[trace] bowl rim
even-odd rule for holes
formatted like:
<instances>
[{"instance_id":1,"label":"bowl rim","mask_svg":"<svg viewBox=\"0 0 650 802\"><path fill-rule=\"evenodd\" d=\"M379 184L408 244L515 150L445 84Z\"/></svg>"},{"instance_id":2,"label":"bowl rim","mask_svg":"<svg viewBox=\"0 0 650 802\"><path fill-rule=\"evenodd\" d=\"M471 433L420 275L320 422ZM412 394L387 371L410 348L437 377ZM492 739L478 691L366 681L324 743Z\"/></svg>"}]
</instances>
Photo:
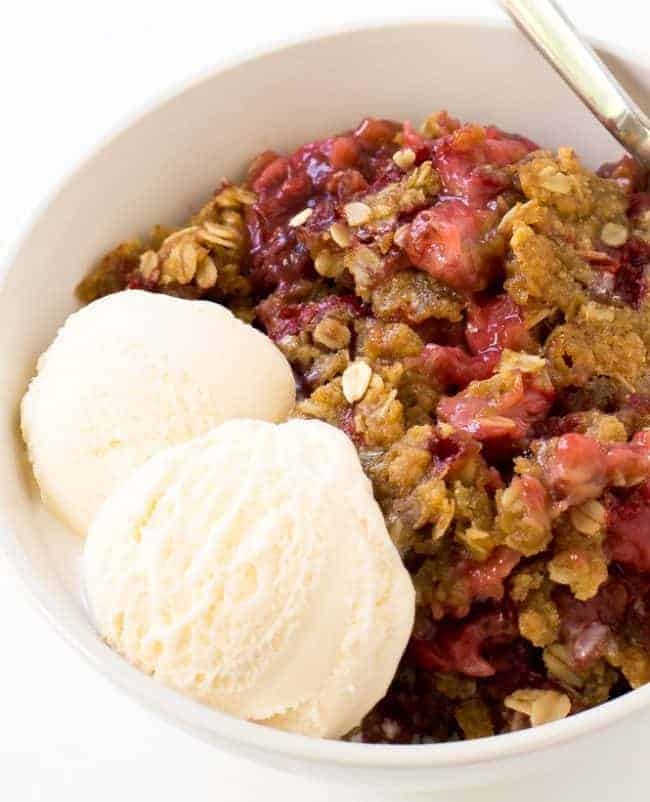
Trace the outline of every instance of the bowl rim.
<instances>
[{"instance_id":1,"label":"bowl rim","mask_svg":"<svg viewBox=\"0 0 650 802\"><path fill-rule=\"evenodd\" d=\"M84 643L81 633L73 633L62 618L57 616L54 594L34 577L29 558L0 507L0 549L28 592L27 596L63 640L120 690L160 717L213 745L216 738L241 748L295 760L360 769L404 770L446 768L481 764L543 750L569 742L584 734L597 732L650 705L650 684L563 720L540 727L473 740L422 745L365 744L313 738L262 726L219 712L151 680L129 664L97 638L91 643ZM16 262L32 230L58 198L83 170L119 137L145 117L201 84L257 59L302 45L380 29L401 29L419 26L446 26L480 29L516 30L507 21L481 16L408 16L401 18L375 18L334 25L324 25L284 37L267 40L239 51L168 85L128 111L71 166L65 166L42 200L28 213L0 263L0 295L11 268ZM640 52L598 39L591 39L595 47L632 62L644 64L644 57Z\"/></svg>"}]
</instances>

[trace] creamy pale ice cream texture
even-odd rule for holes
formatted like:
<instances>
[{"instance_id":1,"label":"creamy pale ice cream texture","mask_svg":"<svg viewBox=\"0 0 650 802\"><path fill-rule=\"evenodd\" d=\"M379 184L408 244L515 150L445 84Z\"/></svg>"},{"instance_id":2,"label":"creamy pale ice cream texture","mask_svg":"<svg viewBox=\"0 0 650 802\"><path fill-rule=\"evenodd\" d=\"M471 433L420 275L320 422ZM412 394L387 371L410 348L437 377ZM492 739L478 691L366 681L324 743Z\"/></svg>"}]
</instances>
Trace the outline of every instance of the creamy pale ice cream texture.
<instances>
[{"instance_id":1,"label":"creamy pale ice cream texture","mask_svg":"<svg viewBox=\"0 0 650 802\"><path fill-rule=\"evenodd\" d=\"M186 444L160 452L133 474L104 505L90 528L84 551L86 590L95 623L105 640L128 660L163 683L229 714L312 736L339 737L351 730L385 693L409 638L414 616L414 588L392 542L353 445L342 432L319 421L294 420L280 425L248 420L233 420Z\"/></svg>"},{"instance_id":2,"label":"creamy pale ice cream texture","mask_svg":"<svg viewBox=\"0 0 650 802\"><path fill-rule=\"evenodd\" d=\"M85 534L96 511L120 483L157 451L204 434L228 419L244 416L275 422L286 418L295 401L295 389L291 368L282 354L265 335L236 319L226 308L212 302L182 300L160 294L131 290L104 297L70 316L40 360L37 372L22 403L22 430L45 505L78 533Z\"/></svg>"}]
</instances>

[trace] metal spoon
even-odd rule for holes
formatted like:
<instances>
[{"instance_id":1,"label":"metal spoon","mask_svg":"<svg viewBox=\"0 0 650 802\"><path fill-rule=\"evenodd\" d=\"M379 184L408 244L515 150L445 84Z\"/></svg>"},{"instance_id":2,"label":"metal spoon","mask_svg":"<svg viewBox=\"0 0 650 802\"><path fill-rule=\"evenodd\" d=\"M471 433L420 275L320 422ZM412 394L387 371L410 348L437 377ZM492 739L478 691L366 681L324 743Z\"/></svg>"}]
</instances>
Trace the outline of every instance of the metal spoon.
<instances>
[{"instance_id":1,"label":"metal spoon","mask_svg":"<svg viewBox=\"0 0 650 802\"><path fill-rule=\"evenodd\" d=\"M499 0L518 26L578 96L602 123L633 157L646 168L650 170L650 119L629 96L594 51L583 39L563 11L554 0Z\"/></svg>"}]
</instances>

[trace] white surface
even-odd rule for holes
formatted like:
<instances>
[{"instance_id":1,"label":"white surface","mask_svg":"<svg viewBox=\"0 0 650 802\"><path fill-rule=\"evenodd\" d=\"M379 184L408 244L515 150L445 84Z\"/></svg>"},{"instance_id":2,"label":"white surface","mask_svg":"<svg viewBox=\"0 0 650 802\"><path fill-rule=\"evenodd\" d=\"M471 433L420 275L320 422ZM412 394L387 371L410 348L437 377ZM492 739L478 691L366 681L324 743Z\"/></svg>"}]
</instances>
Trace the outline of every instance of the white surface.
<instances>
[{"instance_id":1,"label":"white surface","mask_svg":"<svg viewBox=\"0 0 650 802\"><path fill-rule=\"evenodd\" d=\"M162 88L256 42L285 36L289 32L370 15L389 15L394 4L357 0L352 14L350 3L331 2L326 9L312 3L277 2L254 9L244 4L225 11L219 2L193 2L190 7L164 2L60 2L53 5L25 0L4 14L0 47L0 67L4 80L0 174L4 177L1 199L0 248L5 248L20 222L58 176L119 118ZM223 755L167 727L140 710L101 679L55 636L48 624L35 613L11 574L0 564L0 600L5 639L2 666L0 753L0 786L7 800L85 800L134 799L141 795L158 800L258 800L323 800L334 797L359 801L378 797L332 789L265 770ZM562 797L575 802L609 800L613 791L627 802L645 798L641 760L613 774L603 765L576 767L576 777L553 777L524 791L528 802L547 798L560 781ZM602 13L591 0L567 0L566 5L588 33L644 50L646 25L634 0L622 0ZM427 14L433 6L439 14L494 14L491 2L424 2L400 2L399 14ZM521 797L523 788L512 786L483 793L483 802ZM465 794L442 795L438 798L464 802ZM633 751L635 745L612 744L612 750Z\"/></svg>"}]
</instances>

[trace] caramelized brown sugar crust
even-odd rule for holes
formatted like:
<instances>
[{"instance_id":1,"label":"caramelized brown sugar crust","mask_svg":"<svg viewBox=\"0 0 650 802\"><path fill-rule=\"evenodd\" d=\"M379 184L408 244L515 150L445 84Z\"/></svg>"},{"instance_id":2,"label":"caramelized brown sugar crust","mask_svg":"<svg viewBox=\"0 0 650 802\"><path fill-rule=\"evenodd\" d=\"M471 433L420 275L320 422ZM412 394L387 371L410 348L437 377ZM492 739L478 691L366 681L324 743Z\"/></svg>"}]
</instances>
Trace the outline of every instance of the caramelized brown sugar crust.
<instances>
[{"instance_id":1,"label":"caramelized brown sugar crust","mask_svg":"<svg viewBox=\"0 0 650 802\"><path fill-rule=\"evenodd\" d=\"M586 709L650 680L650 430L650 298L646 292L650 258L650 198L646 178L628 157L591 173L569 147L552 153L493 126L464 125L440 111L420 127L367 118L353 131L307 144L287 157L268 151L254 159L242 186L224 182L184 229L155 229L148 243L127 241L105 256L77 289L83 302L129 287L218 302L270 336L292 364L298 389L297 416L318 418L341 428L355 443L392 537L415 581L418 608L412 640L388 693L351 737L368 741L419 743L485 736L550 721Z\"/></svg>"}]
</instances>

